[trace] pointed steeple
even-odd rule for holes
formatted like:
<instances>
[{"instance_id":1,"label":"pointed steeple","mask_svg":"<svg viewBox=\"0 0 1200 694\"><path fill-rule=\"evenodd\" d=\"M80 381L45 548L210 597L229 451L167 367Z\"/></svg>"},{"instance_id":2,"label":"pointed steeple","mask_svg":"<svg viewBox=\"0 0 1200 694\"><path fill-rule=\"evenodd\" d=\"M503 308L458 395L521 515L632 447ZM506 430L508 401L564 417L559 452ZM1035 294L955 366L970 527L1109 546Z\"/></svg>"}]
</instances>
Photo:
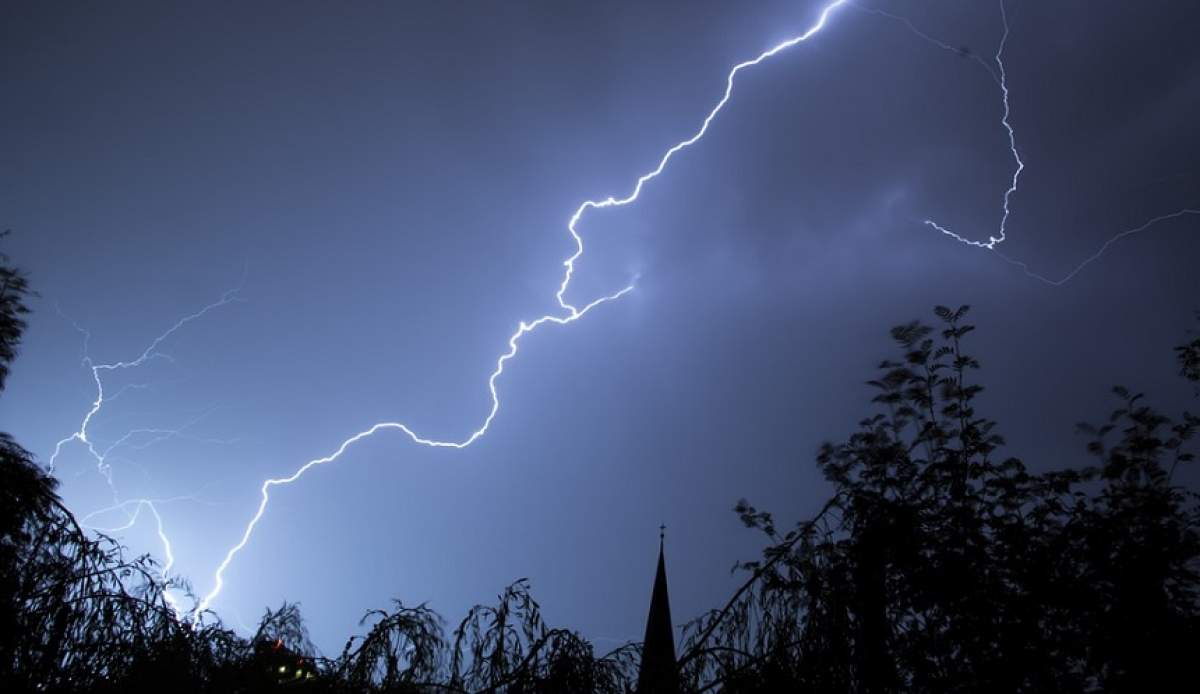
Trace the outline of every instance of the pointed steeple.
<instances>
[{"instance_id":1,"label":"pointed steeple","mask_svg":"<svg viewBox=\"0 0 1200 694\"><path fill-rule=\"evenodd\" d=\"M638 694L678 694L680 687L668 593L664 554L665 526L660 526L660 551L647 622L637 688Z\"/></svg>"}]
</instances>

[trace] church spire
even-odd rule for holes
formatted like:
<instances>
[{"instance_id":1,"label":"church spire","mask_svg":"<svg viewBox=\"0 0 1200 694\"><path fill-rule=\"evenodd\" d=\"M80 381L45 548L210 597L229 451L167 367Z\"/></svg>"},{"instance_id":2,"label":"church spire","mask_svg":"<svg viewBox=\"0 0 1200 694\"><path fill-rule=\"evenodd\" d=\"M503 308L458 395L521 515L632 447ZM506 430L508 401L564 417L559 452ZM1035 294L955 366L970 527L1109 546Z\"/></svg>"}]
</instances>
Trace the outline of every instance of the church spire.
<instances>
[{"instance_id":1,"label":"church spire","mask_svg":"<svg viewBox=\"0 0 1200 694\"><path fill-rule=\"evenodd\" d=\"M637 694L677 694L679 690L679 680L667 585L664 554L665 526L660 526L660 551L647 622L638 680Z\"/></svg>"}]
</instances>

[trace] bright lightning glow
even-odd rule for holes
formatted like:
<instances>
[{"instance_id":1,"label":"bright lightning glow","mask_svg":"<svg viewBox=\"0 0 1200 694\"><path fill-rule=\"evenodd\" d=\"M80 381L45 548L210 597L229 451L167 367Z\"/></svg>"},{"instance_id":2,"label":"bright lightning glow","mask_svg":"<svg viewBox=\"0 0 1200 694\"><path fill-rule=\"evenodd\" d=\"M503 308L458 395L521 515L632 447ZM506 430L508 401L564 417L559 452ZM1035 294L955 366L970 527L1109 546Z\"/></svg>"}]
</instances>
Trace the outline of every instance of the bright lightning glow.
<instances>
[{"instance_id":1,"label":"bright lightning glow","mask_svg":"<svg viewBox=\"0 0 1200 694\"><path fill-rule=\"evenodd\" d=\"M665 152L654 169L638 178L631 192L623 198L609 197L602 200L588 200L579 205L568 221L567 228L576 245L575 252L563 262L565 270L555 298L567 315L545 315L531 322L521 322L508 341L509 350L499 357L488 381L491 400L491 409L479 427L462 441L442 441L421 437L404 424L396 422L379 423L345 440L328 456L311 460L286 477L265 480L260 487L260 503L238 542L229 550L215 572L213 587L198 604L192 617L198 618L221 592L224 585L224 573L234 558L248 543L269 502L270 487L290 484L314 467L336 461L349 446L382 430L399 430L417 444L432 447L465 448L484 435L498 412L500 404L496 383L507 361L517 354L520 339L545 324L565 325L579 319L596 306L617 299L633 290L633 283L616 292L596 299L580 308L565 299L578 260L584 253L583 240L576 227L588 210L625 206L637 200L646 183L659 176L675 154L699 141L706 133L711 123L731 98L735 79L738 73L808 39L823 29L831 13L849 0L836 0L823 8L814 24L805 32L780 43L751 59L735 65L727 75L725 89L721 98L704 119L700 127L691 137L676 144Z\"/></svg>"}]
</instances>

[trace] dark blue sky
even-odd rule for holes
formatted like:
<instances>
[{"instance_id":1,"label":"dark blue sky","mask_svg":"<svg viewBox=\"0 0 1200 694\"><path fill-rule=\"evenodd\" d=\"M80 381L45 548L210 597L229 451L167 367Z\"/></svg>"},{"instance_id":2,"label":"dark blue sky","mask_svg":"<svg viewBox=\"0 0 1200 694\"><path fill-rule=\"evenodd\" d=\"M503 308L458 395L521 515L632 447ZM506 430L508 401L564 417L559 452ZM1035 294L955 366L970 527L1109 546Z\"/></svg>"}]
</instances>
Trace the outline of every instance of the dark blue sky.
<instances>
[{"instance_id":1,"label":"dark blue sky","mask_svg":"<svg viewBox=\"0 0 1200 694\"><path fill-rule=\"evenodd\" d=\"M554 310L562 260L574 250L565 223L580 201L625 194L671 145L692 135L721 95L729 67L812 25L819 3L454 3L5 4L0 13L0 78L6 107L0 137L0 224L14 230L5 247L42 293L0 414L0 422L44 461L86 414L96 394L72 320L91 332L89 351L98 362L132 359L174 322L241 284L241 302L221 307L175 332L147 366L111 374L110 393L131 385L91 422L93 440L110 443L132 429L186 429L166 442L139 433L109 459L122 498L195 496L159 505L182 574L207 593L214 569L254 512L262 479L285 475L377 421L402 421L427 437L460 440L478 426L490 406L486 380L515 325ZM641 274L635 292L566 327L549 326L528 337L498 383L503 405L488 434L466 450L429 450L385 431L273 495L271 505L212 606L230 622L253 622L265 606L300 600L318 646L334 652L367 608L428 600L450 619L528 575L549 619L599 639L641 638L660 522L666 523L673 613L680 622L720 603L736 583L727 570L761 546L730 510L740 496L790 522L809 514L828 492L812 461L819 442L845 435L868 410L865 381L889 348L885 330L941 304L973 304L986 414L998 419L1010 452L1040 469L1083 461L1074 422L1106 416L1108 386L1124 382L1169 410L1192 403L1169 358L1200 302L1200 216L1168 220L1124 241L1059 288L919 224L927 215L981 241L994 232L1012 168L997 87L975 61L932 46L895 21L850 7L836 12L820 35L740 75L733 97L700 144L679 154L633 206L591 213L580 226L588 248L567 298L582 303ZM1185 3L1013 2L1006 62L1017 143L1026 165L1002 250L1047 277L1063 277L1113 235L1163 213L1200 206L1200 49L1190 35L1200 12ZM872 3L975 55L992 56L1003 30L997 3ZM59 459L64 496L81 515L111 503L111 493L78 443ZM134 550L162 554L146 518L124 536Z\"/></svg>"}]
</instances>

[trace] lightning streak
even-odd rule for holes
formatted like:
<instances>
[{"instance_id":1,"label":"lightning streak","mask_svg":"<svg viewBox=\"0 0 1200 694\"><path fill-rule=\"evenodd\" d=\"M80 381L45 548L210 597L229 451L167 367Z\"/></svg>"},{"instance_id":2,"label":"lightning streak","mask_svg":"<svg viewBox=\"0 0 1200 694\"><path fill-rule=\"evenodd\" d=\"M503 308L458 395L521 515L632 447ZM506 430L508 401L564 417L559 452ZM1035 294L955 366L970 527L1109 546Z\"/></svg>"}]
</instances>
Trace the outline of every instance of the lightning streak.
<instances>
[{"instance_id":1,"label":"lightning streak","mask_svg":"<svg viewBox=\"0 0 1200 694\"><path fill-rule=\"evenodd\" d=\"M159 575L164 584L163 596L176 615L182 617L184 612L177 600L170 592L168 575L175 562L175 558L170 540L164 529L163 520L157 508L155 499L137 499L116 504L110 507L93 512L80 520L81 525L102 532L114 533L127 530L135 525L143 509L148 509L154 518L158 537L162 545L165 559ZM127 523L113 527L100 527L88 524L91 518L117 510L125 512L127 516ZM176 497L171 499L157 500L157 503L165 503L177 500L183 500L191 497ZM126 509L130 506L135 506L134 512L130 515Z\"/></svg>"},{"instance_id":2,"label":"lightning streak","mask_svg":"<svg viewBox=\"0 0 1200 694\"><path fill-rule=\"evenodd\" d=\"M230 548L215 572L213 588L197 605L192 617L198 617L222 591L224 584L224 573L237 554L245 547L266 510L270 499L269 491L271 487L287 485L299 479L312 468L336 461L353 444L384 430L398 430L416 444L429 447L462 449L470 445L484 435L498 412L500 405L496 382L504 370L505 364L517 354L520 339L545 324L565 325L581 318L598 305L617 299L633 290L632 284L616 292L594 300L580 309L572 308L566 317L545 315L532 322L521 322L508 341L509 349L497 359L496 366L488 380L488 385L491 397L491 407L482 424L461 441L445 441L422 437L407 426L398 422L381 422L344 440L333 453L324 457L310 460L287 477L266 479L260 487L260 501L256 511L245 528L238 542Z\"/></svg>"},{"instance_id":3,"label":"lightning streak","mask_svg":"<svg viewBox=\"0 0 1200 694\"><path fill-rule=\"evenodd\" d=\"M992 65L978 55L963 48L954 46L930 35L920 29L910 20L904 16L898 15L876 8L864 6L851 1L850 6L863 12L880 16L896 21L902 24L912 33L923 40L941 49L955 53L961 56L968 57L982 67L991 77L997 85L1001 85L1001 77Z\"/></svg>"},{"instance_id":4,"label":"lightning streak","mask_svg":"<svg viewBox=\"0 0 1200 694\"><path fill-rule=\"evenodd\" d=\"M158 349L161 345L188 324L219 308L238 301L239 288L225 292L219 299L179 319L166 330L153 339L137 357L132 360L98 364L89 354L90 332L74 323L74 327L84 336L84 355L82 363L88 368L96 387L96 397L83 417L77 430L56 443L47 465L48 472L53 473L65 446L73 442L79 442L95 462L97 471L105 480L113 496L114 505L86 515L81 522L85 524L97 515L120 510L126 514L127 524L112 528L92 528L100 531L117 532L126 530L136 523L144 508L155 518L157 535L162 545L165 560L160 575L165 582L175 561L171 542L165 531L162 518L153 499L137 499L122 501L114 480L110 457L113 452L123 447L138 450L180 435L187 428L194 424L196 419L177 429L132 429L107 446L100 448L88 429L106 404L131 389L145 387L137 384L124 386L114 394L106 397L104 374L115 371L137 368L155 359L172 359ZM164 597L177 615L183 615L180 605L169 591L164 591ZM139 444L130 443L137 435L153 434L153 437ZM127 511L132 505L134 512Z\"/></svg>"},{"instance_id":5,"label":"lightning streak","mask_svg":"<svg viewBox=\"0 0 1200 694\"><path fill-rule=\"evenodd\" d=\"M1006 240L1006 225L1010 215L1010 198L1017 191L1020 177L1025 165L1019 154L1016 143L1015 132L1009 120L1010 113L1009 92L1003 54L1010 32L1004 0L1000 0L1000 11L1004 29L994 59L997 70L992 76L997 79L1002 93L1003 113L1001 122L1007 133L1010 150L1016 165L1009 186L1003 197L1003 210L998 229L998 236L990 236L986 242L970 240L929 219L924 220L924 224L933 228L965 244L994 251L996 246ZM944 47L943 43L935 40L918 31L909 23L909 27L922 38Z\"/></svg>"},{"instance_id":6,"label":"lightning streak","mask_svg":"<svg viewBox=\"0 0 1200 694\"><path fill-rule=\"evenodd\" d=\"M810 38L824 28L831 13L850 0L835 0L823 8L814 24L803 33L781 42L752 59L736 64L727 75L724 93L693 135L669 148L661 157L656 167L638 178L630 193L623 197L610 196L601 200L587 200L579 205L569 219L567 228L575 244L575 252L563 261L564 273L554 297L566 315L544 315L531 322L522 321L508 340L509 349L499 357L488 381L492 406L480 426L461 441L443 441L420 436L404 424L397 422L379 423L345 440L329 455L309 461L287 477L267 479L261 485L259 506L244 530L239 540L227 553L214 574L214 587L198 604L192 616L198 618L221 592L224 585L224 573L234 558L248 543L270 500L269 492L272 487L286 485L296 481L312 468L336 461L351 445L382 430L399 430L416 444L430 447L465 448L485 434L499 410L500 402L495 383L504 370L505 363L517 355L521 338L545 324L565 325L579 319L596 306L619 298L633 290L633 282L616 292L591 301L581 309L565 298L574 274L576 263L584 253L583 239L576 227L588 211L629 205L637 200L646 184L661 174L675 154L693 145L703 138L712 122L731 98L736 77L743 70L756 65Z\"/></svg>"},{"instance_id":7,"label":"lightning streak","mask_svg":"<svg viewBox=\"0 0 1200 694\"><path fill-rule=\"evenodd\" d=\"M1090 264L1100 258L1112 245L1126 237L1137 234L1160 222L1179 218L1187 216L1200 215L1200 209L1185 208L1175 212L1155 217L1140 225L1120 232L1110 238L1094 253L1083 260L1073 269L1061 278L1056 280L1048 278L1031 270L1025 262L1013 259L996 250L996 254L1007 262L1020 268L1028 276L1041 281L1052 286L1061 286L1072 279Z\"/></svg>"},{"instance_id":8,"label":"lightning streak","mask_svg":"<svg viewBox=\"0 0 1200 694\"><path fill-rule=\"evenodd\" d=\"M1003 54L1010 32L1010 27L1004 0L999 0L1000 12L1003 28L1003 33L994 57L995 68L974 53L968 53L928 34L917 27L908 18L878 9L850 3L857 9L902 23L912 33L923 40L939 48L965 55L980 65L989 75L1001 90L1003 110L1001 122L1007 133L1010 151L1015 164L1010 184L1004 195L998 236L990 236L986 242L968 239L958 234L930 219L925 219L922 223L964 244L992 251L1006 262L1019 268L1028 276L1052 286L1060 286L1071 280L1090 264L1100 258L1112 245L1126 237L1137 234L1161 222L1193 215L1200 215L1200 210L1188 208L1157 216L1138 226L1118 232L1102 244L1094 253L1083 260L1064 276L1058 279L1053 279L1032 271L1027 263L1010 257L997 249L998 245L1006 240L1006 227L1010 214L1010 198L1017 192L1019 179L1026 165L1018 152L1014 129L1009 120L1010 115L1009 90Z\"/></svg>"},{"instance_id":9,"label":"lightning streak","mask_svg":"<svg viewBox=\"0 0 1200 694\"><path fill-rule=\"evenodd\" d=\"M96 450L95 444L89 437L88 428L94 417L99 414L105 403L124 393L131 388L144 387L139 385L127 386L106 401L102 373L139 367L156 358L171 360L170 356L158 351L160 345L185 326L214 310L240 300L237 295L240 287L226 292L219 299L180 319L150 342L140 355L133 360L98 364L89 355L90 332L75 324L75 329L84 335L84 350L83 365L89 368L96 387L96 398L83 418L77 431L57 442L48 463L48 472L52 473L64 446L73 441L78 441L85 445L90 455L97 461L98 468L104 474L106 453Z\"/></svg>"}]
</instances>

